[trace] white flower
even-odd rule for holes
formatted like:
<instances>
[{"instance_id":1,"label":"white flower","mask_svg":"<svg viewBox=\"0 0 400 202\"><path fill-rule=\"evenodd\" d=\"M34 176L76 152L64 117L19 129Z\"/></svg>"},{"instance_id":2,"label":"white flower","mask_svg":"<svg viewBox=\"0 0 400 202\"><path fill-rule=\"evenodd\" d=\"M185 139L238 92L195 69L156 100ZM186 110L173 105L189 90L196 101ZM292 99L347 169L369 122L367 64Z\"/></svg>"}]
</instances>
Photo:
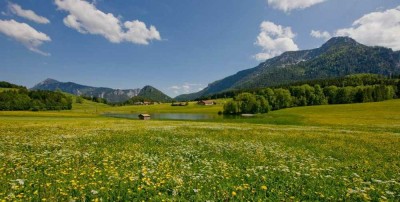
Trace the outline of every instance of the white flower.
<instances>
[{"instance_id":1,"label":"white flower","mask_svg":"<svg viewBox=\"0 0 400 202\"><path fill-rule=\"evenodd\" d=\"M15 181L19 183L20 185L24 185L24 181L26 180L22 179L16 179Z\"/></svg>"},{"instance_id":2,"label":"white flower","mask_svg":"<svg viewBox=\"0 0 400 202\"><path fill-rule=\"evenodd\" d=\"M94 190L91 190L91 193L94 195L98 194L98 191Z\"/></svg>"}]
</instances>

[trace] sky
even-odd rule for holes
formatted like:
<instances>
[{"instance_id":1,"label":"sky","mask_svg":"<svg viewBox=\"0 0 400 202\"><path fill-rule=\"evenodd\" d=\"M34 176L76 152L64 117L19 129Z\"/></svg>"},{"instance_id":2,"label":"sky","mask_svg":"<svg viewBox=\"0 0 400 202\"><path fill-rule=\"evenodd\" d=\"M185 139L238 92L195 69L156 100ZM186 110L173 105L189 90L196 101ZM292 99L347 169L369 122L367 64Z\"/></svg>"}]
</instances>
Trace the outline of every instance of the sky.
<instances>
[{"instance_id":1,"label":"sky","mask_svg":"<svg viewBox=\"0 0 400 202\"><path fill-rule=\"evenodd\" d=\"M172 97L182 94L199 91L210 83L245 69L254 67L267 59L277 56L286 51L290 51L317 48L330 38L336 36L349 36L366 45L387 47L400 51L400 1L396 0L219 0L120 0L0 0L0 80L31 87L47 78L51 78L65 82L69 81L91 86L121 89L141 88L146 85L154 86Z\"/></svg>"}]
</instances>

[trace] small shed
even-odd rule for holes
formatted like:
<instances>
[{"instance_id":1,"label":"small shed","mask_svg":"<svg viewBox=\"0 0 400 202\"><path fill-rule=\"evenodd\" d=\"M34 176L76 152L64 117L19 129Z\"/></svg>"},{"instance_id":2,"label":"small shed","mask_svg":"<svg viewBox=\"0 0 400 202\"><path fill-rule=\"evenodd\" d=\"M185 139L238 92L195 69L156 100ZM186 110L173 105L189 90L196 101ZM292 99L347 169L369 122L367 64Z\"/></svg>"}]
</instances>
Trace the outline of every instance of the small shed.
<instances>
[{"instance_id":1,"label":"small shed","mask_svg":"<svg viewBox=\"0 0 400 202\"><path fill-rule=\"evenodd\" d=\"M200 101L196 104L202 105L206 105L206 106L210 105L214 105L216 103L212 100L202 100Z\"/></svg>"},{"instance_id":2,"label":"small shed","mask_svg":"<svg viewBox=\"0 0 400 202\"><path fill-rule=\"evenodd\" d=\"M151 116L148 114L140 114L138 115L139 119L144 120L150 120Z\"/></svg>"}]
</instances>

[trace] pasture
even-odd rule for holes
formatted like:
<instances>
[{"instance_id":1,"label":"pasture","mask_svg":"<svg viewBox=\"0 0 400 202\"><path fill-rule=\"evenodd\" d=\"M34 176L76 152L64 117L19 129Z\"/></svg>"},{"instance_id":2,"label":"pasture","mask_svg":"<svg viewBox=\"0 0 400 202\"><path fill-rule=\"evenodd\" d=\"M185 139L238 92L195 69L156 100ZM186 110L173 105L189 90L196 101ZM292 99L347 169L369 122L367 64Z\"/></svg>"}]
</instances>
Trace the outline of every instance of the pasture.
<instances>
[{"instance_id":1,"label":"pasture","mask_svg":"<svg viewBox=\"0 0 400 202\"><path fill-rule=\"evenodd\" d=\"M50 112L0 112L0 201L131 201L135 200L154 201L169 200L182 201L219 201L223 200L240 201L255 200L268 201L400 201L400 99L384 102L347 105L338 105L294 108L276 111L244 121L237 120L191 121L145 121L109 118L98 115L104 112L168 112L215 113L222 109L221 105L207 107L197 106L192 103L188 108L163 105L147 106L112 107L95 103L74 104L72 111Z\"/></svg>"}]
</instances>

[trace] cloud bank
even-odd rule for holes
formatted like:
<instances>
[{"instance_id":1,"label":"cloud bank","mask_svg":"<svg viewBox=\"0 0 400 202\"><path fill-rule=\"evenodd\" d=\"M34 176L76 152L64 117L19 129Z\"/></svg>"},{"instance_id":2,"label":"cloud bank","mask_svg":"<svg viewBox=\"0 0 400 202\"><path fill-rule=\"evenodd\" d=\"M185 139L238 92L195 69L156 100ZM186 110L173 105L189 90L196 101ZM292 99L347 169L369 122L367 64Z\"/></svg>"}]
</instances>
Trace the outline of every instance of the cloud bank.
<instances>
[{"instance_id":1,"label":"cloud bank","mask_svg":"<svg viewBox=\"0 0 400 202\"><path fill-rule=\"evenodd\" d=\"M25 10L21 8L22 7L18 5L13 3L9 3L8 7L11 12L16 15L32 21L42 24L47 24L51 22L46 18L38 15L34 12L31 10Z\"/></svg>"},{"instance_id":2,"label":"cloud bank","mask_svg":"<svg viewBox=\"0 0 400 202\"><path fill-rule=\"evenodd\" d=\"M274 8L277 9L281 10L287 13L288 12L289 12L292 10L299 10L304 9L323 2L327 0L268 0L268 4Z\"/></svg>"},{"instance_id":3,"label":"cloud bank","mask_svg":"<svg viewBox=\"0 0 400 202\"><path fill-rule=\"evenodd\" d=\"M190 93L199 91L203 89L205 87L201 84L197 84L185 83L182 85L176 85L169 87L170 91L171 89L173 93L177 95Z\"/></svg>"},{"instance_id":4,"label":"cloud bank","mask_svg":"<svg viewBox=\"0 0 400 202\"><path fill-rule=\"evenodd\" d=\"M310 34L312 37L325 40L326 41L330 39L331 38L331 34L330 33L326 31L312 30Z\"/></svg>"},{"instance_id":5,"label":"cloud bank","mask_svg":"<svg viewBox=\"0 0 400 202\"><path fill-rule=\"evenodd\" d=\"M373 12L365 15L353 22L352 27L337 30L335 34L337 36L348 36L353 38L359 42L367 45L374 46L382 46L391 48L395 50L400 50L400 5L398 7L384 11L378 12Z\"/></svg>"},{"instance_id":6,"label":"cloud bank","mask_svg":"<svg viewBox=\"0 0 400 202\"><path fill-rule=\"evenodd\" d=\"M50 37L43 33L36 30L27 24L25 23L20 23L14 20L0 20L0 32L12 38L21 43L25 46L30 50L37 53L41 54L45 56L49 56L50 54L42 51L37 48L45 42L47 42L51 41Z\"/></svg>"},{"instance_id":7,"label":"cloud bank","mask_svg":"<svg viewBox=\"0 0 400 202\"><path fill-rule=\"evenodd\" d=\"M147 27L145 23L138 20L122 22L111 13L105 13L97 9L94 4L90 4L89 2L81 0L55 0L55 3L60 10L68 11L69 15L63 19L65 25L80 32L80 33L87 34L101 35L111 42L114 43L129 42L137 44L147 45L152 40L161 40L160 34L154 26Z\"/></svg>"},{"instance_id":8,"label":"cloud bank","mask_svg":"<svg viewBox=\"0 0 400 202\"><path fill-rule=\"evenodd\" d=\"M293 40L296 35L292 32L291 27L284 27L280 25L277 25L272 22L268 21L263 21L260 26L261 31L256 40L255 45L262 47L262 51L254 56L257 60L261 61L277 56L286 51L294 51L299 49L295 42Z\"/></svg>"}]
</instances>

